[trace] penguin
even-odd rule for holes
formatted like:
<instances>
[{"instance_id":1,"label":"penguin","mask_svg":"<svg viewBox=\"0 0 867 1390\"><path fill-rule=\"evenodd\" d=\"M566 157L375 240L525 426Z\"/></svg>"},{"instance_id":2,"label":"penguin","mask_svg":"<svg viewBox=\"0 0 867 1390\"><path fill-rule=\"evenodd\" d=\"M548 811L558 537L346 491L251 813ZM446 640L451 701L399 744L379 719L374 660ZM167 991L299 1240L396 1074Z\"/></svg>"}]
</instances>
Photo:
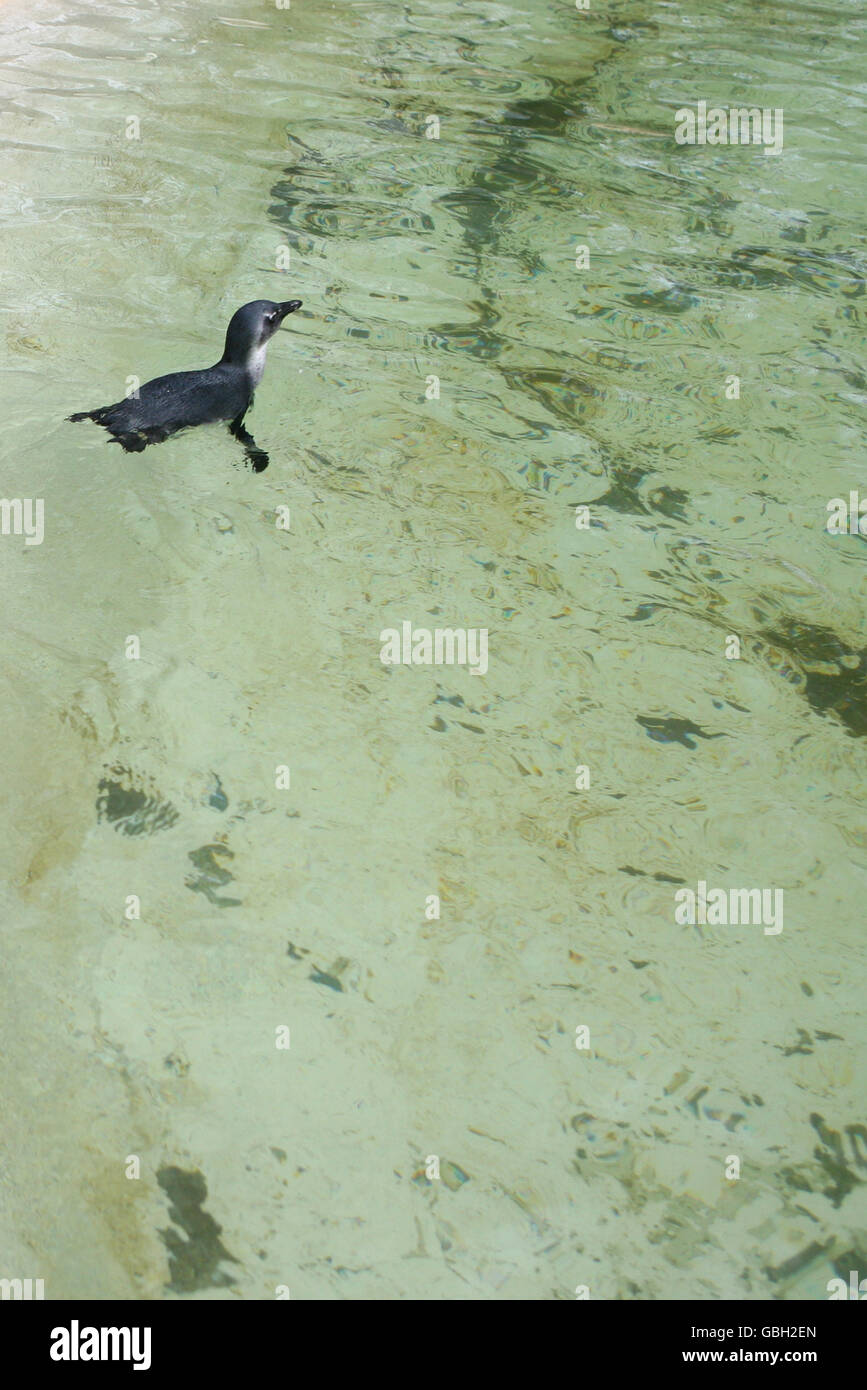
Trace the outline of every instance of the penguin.
<instances>
[{"instance_id":1,"label":"penguin","mask_svg":"<svg viewBox=\"0 0 867 1390\"><path fill-rule=\"evenodd\" d=\"M205 370L174 373L153 379L140 387L137 394L114 404L89 411L77 412L66 418L73 423L88 419L104 427L125 452L140 452L150 444L160 443L181 429L207 423L228 421L230 431L243 445L254 471L263 471L270 461L243 426L244 416L252 404L255 390L264 375L268 342L287 316L302 306L300 299L279 303L259 299L237 309L228 326L222 359Z\"/></svg>"}]
</instances>

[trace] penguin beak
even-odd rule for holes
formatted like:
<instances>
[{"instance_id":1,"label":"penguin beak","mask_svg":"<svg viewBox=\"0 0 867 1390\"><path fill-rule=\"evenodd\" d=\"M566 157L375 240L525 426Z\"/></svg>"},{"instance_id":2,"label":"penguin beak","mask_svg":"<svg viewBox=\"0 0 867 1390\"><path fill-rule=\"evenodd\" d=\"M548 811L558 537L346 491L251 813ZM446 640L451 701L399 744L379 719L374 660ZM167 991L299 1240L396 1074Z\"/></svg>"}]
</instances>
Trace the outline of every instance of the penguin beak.
<instances>
[{"instance_id":1,"label":"penguin beak","mask_svg":"<svg viewBox=\"0 0 867 1390\"><path fill-rule=\"evenodd\" d=\"M293 300L278 304L278 310L281 320L298 309L302 306L302 301L298 300Z\"/></svg>"}]
</instances>

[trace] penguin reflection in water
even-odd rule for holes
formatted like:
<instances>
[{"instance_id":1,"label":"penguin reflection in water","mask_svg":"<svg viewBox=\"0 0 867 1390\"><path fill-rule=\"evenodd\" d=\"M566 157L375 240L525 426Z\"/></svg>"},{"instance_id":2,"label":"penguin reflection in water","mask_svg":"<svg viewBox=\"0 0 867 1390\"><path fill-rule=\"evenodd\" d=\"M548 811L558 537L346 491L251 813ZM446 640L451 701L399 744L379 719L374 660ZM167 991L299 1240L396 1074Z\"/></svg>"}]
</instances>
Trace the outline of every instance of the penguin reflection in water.
<instances>
[{"instance_id":1,"label":"penguin reflection in water","mask_svg":"<svg viewBox=\"0 0 867 1390\"><path fill-rule=\"evenodd\" d=\"M183 428L209 423L228 421L230 432L244 445L246 456L256 472L264 471L270 461L267 454L259 448L242 423L264 372L268 342L287 316L301 307L300 299L279 303L259 299L237 309L228 326L223 356L217 364L204 370L175 373L153 379L140 387L136 395L114 404L70 415L69 421L91 420L105 427L126 452L140 452L150 444L159 443Z\"/></svg>"}]
</instances>

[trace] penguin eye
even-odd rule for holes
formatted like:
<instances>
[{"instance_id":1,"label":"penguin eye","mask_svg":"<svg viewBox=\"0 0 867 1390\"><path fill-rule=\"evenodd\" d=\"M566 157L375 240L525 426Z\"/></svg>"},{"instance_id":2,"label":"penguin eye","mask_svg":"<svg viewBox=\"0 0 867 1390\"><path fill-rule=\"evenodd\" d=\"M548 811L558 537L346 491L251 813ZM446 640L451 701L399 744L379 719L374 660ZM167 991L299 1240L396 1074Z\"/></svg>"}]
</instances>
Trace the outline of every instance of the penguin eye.
<instances>
[{"instance_id":1,"label":"penguin eye","mask_svg":"<svg viewBox=\"0 0 867 1390\"><path fill-rule=\"evenodd\" d=\"M277 317L275 311L270 313L266 314L266 322L273 323Z\"/></svg>"}]
</instances>

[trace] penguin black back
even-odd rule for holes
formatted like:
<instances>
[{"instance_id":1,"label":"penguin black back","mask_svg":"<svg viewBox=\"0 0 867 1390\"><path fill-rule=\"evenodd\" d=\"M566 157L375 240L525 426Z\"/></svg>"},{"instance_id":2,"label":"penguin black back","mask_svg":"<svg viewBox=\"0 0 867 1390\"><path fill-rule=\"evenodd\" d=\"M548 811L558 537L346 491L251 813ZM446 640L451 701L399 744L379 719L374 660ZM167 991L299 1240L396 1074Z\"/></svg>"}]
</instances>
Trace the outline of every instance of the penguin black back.
<instances>
[{"instance_id":1,"label":"penguin black back","mask_svg":"<svg viewBox=\"0 0 867 1390\"><path fill-rule=\"evenodd\" d=\"M287 316L302 306L299 299L280 303L259 299L237 309L228 326L223 355L219 362L205 370L174 373L153 379L140 387L136 395L111 405L70 415L69 421L91 420L106 428L113 440L128 452L140 452L150 444L161 442L181 429L207 423L227 421L233 434L246 446L248 457L258 472L267 466L268 459L244 428L242 422L264 373L268 342Z\"/></svg>"}]
</instances>

